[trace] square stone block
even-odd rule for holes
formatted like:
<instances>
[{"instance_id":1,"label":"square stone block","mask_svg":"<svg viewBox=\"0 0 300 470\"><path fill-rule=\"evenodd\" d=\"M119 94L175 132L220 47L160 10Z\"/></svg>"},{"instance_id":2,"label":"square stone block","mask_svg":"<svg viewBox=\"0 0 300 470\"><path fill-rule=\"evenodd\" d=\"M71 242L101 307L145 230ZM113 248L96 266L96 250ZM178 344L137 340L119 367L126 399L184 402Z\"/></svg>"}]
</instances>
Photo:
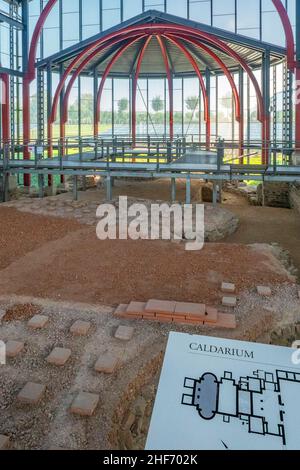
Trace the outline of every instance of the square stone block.
<instances>
[{"instance_id":1,"label":"square stone block","mask_svg":"<svg viewBox=\"0 0 300 470\"><path fill-rule=\"evenodd\" d=\"M270 297L272 295L272 291L270 287L264 286L257 286L257 293L261 296L266 297Z\"/></svg>"},{"instance_id":2,"label":"square stone block","mask_svg":"<svg viewBox=\"0 0 300 470\"><path fill-rule=\"evenodd\" d=\"M17 398L19 402L27 404L31 404L34 405L38 403L41 399L46 389L45 385L28 382L24 387L19 393Z\"/></svg>"},{"instance_id":3,"label":"square stone block","mask_svg":"<svg viewBox=\"0 0 300 470\"><path fill-rule=\"evenodd\" d=\"M91 327L91 326L90 322L89 322L78 320L71 326L70 331L73 335L78 336L86 336L88 333Z\"/></svg>"},{"instance_id":4,"label":"square stone block","mask_svg":"<svg viewBox=\"0 0 300 470\"><path fill-rule=\"evenodd\" d=\"M151 298L146 305L145 312L147 313L166 314L173 314L175 311L176 306L176 302L174 301L164 301L152 299Z\"/></svg>"},{"instance_id":5,"label":"square stone block","mask_svg":"<svg viewBox=\"0 0 300 470\"><path fill-rule=\"evenodd\" d=\"M222 292L225 293L230 294L234 294L236 290L236 288L235 284L231 283L229 283L223 282L221 288Z\"/></svg>"},{"instance_id":6,"label":"square stone block","mask_svg":"<svg viewBox=\"0 0 300 470\"><path fill-rule=\"evenodd\" d=\"M132 339L134 331L134 328L125 326L119 326L115 334L115 338L124 341L129 341Z\"/></svg>"},{"instance_id":7,"label":"square stone block","mask_svg":"<svg viewBox=\"0 0 300 470\"><path fill-rule=\"evenodd\" d=\"M15 358L24 348L24 344L23 342L13 341L11 340L6 343L6 356L9 358Z\"/></svg>"},{"instance_id":8,"label":"square stone block","mask_svg":"<svg viewBox=\"0 0 300 470\"><path fill-rule=\"evenodd\" d=\"M67 362L69 359L71 355L71 350L69 349L59 348L55 348L46 359L48 363L53 365L60 366L64 366Z\"/></svg>"},{"instance_id":9,"label":"square stone block","mask_svg":"<svg viewBox=\"0 0 300 470\"><path fill-rule=\"evenodd\" d=\"M95 371L101 373L110 374L114 373L120 361L120 359L118 355L111 353L106 353L99 357L99 358L95 365Z\"/></svg>"},{"instance_id":10,"label":"square stone block","mask_svg":"<svg viewBox=\"0 0 300 470\"><path fill-rule=\"evenodd\" d=\"M80 392L74 400L71 406L70 410L72 414L74 414L85 417L89 417L93 415L99 402L99 398L100 398L98 394L96 394L85 392Z\"/></svg>"},{"instance_id":11,"label":"square stone block","mask_svg":"<svg viewBox=\"0 0 300 470\"><path fill-rule=\"evenodd\" d=\"M42 315L36 315L30 319L28 323L28 327L35 330L39 329L43 329L45 327L49 320L49 317Z\"/></svg>"},{"instance_id":12,"label":"square stone block","mask_svg":"<svg viewBox=\"0 0 300 470\"><path fill-rule=\"evenodd\" d=\"M235 297L223 297L222 301L222 305L228 307L235 307L237 304L237 298Z\"/></svg>"},{"instance_id":13,"label":"square stone block","mask_svg":"<svg viewBox=\"0 0 300 470\"><path fill-rule=\"evenodd\" d=\"M10 438L8 436L4 435L0 435L0 450L5 450L9 448L10 442Z\"/></svg>"}]
</instances>

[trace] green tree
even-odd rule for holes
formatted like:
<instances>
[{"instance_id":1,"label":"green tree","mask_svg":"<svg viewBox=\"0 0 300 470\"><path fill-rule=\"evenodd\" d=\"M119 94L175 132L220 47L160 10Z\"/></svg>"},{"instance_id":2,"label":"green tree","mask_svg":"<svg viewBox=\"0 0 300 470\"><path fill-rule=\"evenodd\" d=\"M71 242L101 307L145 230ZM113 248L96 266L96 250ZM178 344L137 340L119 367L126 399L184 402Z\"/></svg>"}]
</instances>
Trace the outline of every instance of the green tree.
<instances>
[{"instance_id":1,"label":"green tree","mask_svg":"<svg viewBox=\"0 0 300 470\"><path fill-rule=\"evenodd\" d=\"M153 111L157 113L158 112L163 110L164 106L164 104L162 98L159 96L155 96L152 100L152 107Z\"/></svg>"},{"instance_id":2,"label":"green tree","mask_svg":"<svg viewBox=\"0 0 300 470\"><path fill-rule=\"evenodd\" d=\"M128 110L129 102L127 98L121 98L118 102L118 113L121 114L124 112L126 112Z\"/></svg>"},{"instance_id":3,"label":"green tree","mask_svg":"<svg viewBox=\"0 0 300 470\"><path fill-rule=\"evenodd\" d=\"M185 102L187 110L194 112L196 112L195 111L197 107L199 102L199 98L196 96L191 96L186 98Z\"/></svg>"}]
</instances>

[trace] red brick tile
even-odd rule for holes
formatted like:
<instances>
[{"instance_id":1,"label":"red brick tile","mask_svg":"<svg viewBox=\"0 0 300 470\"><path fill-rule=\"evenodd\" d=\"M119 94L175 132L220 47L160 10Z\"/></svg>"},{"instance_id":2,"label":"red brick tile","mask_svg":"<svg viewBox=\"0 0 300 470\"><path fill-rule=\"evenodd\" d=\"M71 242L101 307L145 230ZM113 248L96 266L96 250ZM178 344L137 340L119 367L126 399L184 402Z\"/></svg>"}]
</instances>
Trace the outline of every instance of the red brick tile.
<instances>
[{"instance_id":1,"label":"red brick tile","mask_svg":"<svg viewBox=\"0 0 300 470\"><path fill-rule=\"evenodd\" d=\"M221 288L222 292L228 294L234 294L236 290L236 288L235 284L223 282Z\"/></svg>"},{"instance_id":2,"label":"red brick tile","mask_svg":"<svg viewBox=\"0 0 300 470\"><path fill-rule=\"evenodd\" d=\"M204 321L207 323L216 323L218 320L218 311L216 308L208 306L206 306L206 316Z\"/></svg>"},{"instance_id":3,"label":"red brick tile","mask_svg":"<svg viewBox=\"0 0 300 470\"><path fill-rule=\"evenodd\" d=\"M173 323L173 321L172 317L170 318L165 317L161 318L155 317L157 318L156 322L157 321L160 323L168 324Z\"/></svg>"},{"instance_id":4,"label":"red brick tile","mask_svg":"<svg viewBox=\"0 0 300 470\"><path fill-rule=\"evenodd\" d=\"M115 338L120 340L123 341L130 341L132 338L134 332L134 328L125 326L119 326L115 334Z\"/></svg>"},{"instance_id":5,"label":"red brick tile","mask_svg":"<svg viewBox=\"0 0 300 470\"><path fill-rule=\"evenodd\" d=\"M143 313L143 319L148 320L154 320L156 316L153 312L152 314L150 313Z\"/></svg>"},{"instance_id":6,"label":"red brick tile","mask_svg":"<svg viewBox=\"0 0 300 470\"><path fill-rule=\"evenodd\" d=\"M89 322L78 320L71 326L70 331L73 335L78 336L87 336L91 326L91 323Z\"/></svg>"},{"instance_id":7,"label":"red brick tile","mask_svg":"<svg viewBox=\"0 0 300 470\"><path fill-rule=\"evenodd\" d=\"M262 296L265 297L271 297L272 293L272 291L270 287L264 286L258 286L257 289L257 293Z\"/></svg>"},{"instance_id":8,"label":"red brick tile","mask_svg":"<svg viewBox=\"0 0 300 470\"><path fill-rule=\"evenodd\" d=\"M120 358L118 355L110 353L106 353L99 357L99 358L95 365L95 371L101 373L110 374L114 373L120 362Z\"/></svg>"},{"instance_id":9,"label":"red brick tile","mask_svg":"<svg viewBox=\"0 0 300 470\"><path fill-rule=\"evenodd\" d=\"M47 358L46 361L51 364L57 366L64 366L67 362L69 359L71 355L71 350L69 349L59 348L55 348Z\"/></svg>"},{"instance_id":10,"label":"red brick tile","mask_svg":"<svg viewBox=\"0 0 300 470\"><path fill-rule=\"evenodd\" d=\"M177 315L174 314L172 315L173 321L179 322L177 321L181 322L184 322L186 320L186 316L180 315L179 314Z\"/></svg>"},{"instance_id":11,"label":"red brick tile","mask_svg":"<svg viewBox=\"0 0 300 470\"><path fill-rule=\"evenodd\" d=\"M114 315L121 318L125 316L126 318L126 313L128 306L128 304L120 304L116 309L114 312Z\"/></svg>"},{"instance_id":12,"label":"red brick tile","mask_svg":"<svg viewBox=\"0 0 300 470\"><path fill-rule=\"evenodd\" d=\"M28 382L24 387L19 393L17 397L17 400L22 403L34 405L38 403L41 399L46 389L45 385Z\"/></svg>"},{"instance_id":13,"label":"red brick tile","mask_svg":"<svg viewBox=\"0 0 300 470\"><path fill-rule=\"evenodd\" d=\"M183 321L180 323L187 325L203 326L204 322L203 320L195 319L187 319Z\"/></svg>"},{"instance_id":14,"label":"red brick tile","mask_svg":"<svg viewBox=\"0 0 300 470\"><path fill-rule=\"evenodd\" d=\"M43 329L46 325L48 323L49 319L47 316L41 315L36 315L30 319L28 323L28 327L32 329L38 330L39 329Z\"/></svg>"},{"instance_id":15,"label":"red brick tile","mask_svg":"<svg viewBox=\"0 0 300 470\"><path fill-rule=\"evenodd\" d=\"M223 297L222 301L222 305L228 307L236 307L237 303L237 298L235 297Z\"/></svg>"},{"instance_id":16,"label":"red brick tile","mask_svg":"<svg viewBox=\"0 0 300 470\"><path fill-rule=\"evenodd\" d=\"M207 326L218 328L235 329L237 326L236 320L236 316L234 314L220 313L219 311L219 315L218 322L215 324L207 324Z\"/></svg>"},{"instance_id":17,"label":"red brick tile","mask_svg":"<svg viewBox=\"0 0 300 470\"><path fill-rule=\"evenodd\" d=\"M6 344L6 356L9 358L14 358L21 353L21 352L24 348L24 344L23 342L13 341L8 341Z\"/></svg>"},{"instance_id":18,"label":"red brick tile","mask_svg":"<svg viewBox=\"0 0 300 470\"><path fill-rule=\"evenodd\" d=\"M156 318L160 321L172 323L173 319L173 316L171 315L167 315L159 314L157 316L156 314Z\"/></svg>"},{"instance_id":19,"label":"red brick tile","mask_svg":"<svg viewBox=\"0 0 300 470\"><path fill-rule=\"evenodd\" d=\"M171 313L171 314L175 312L176 302L172 301L164 301L152 299L150 300L149 300L146 306L145 311L146 313L167 314Z\"/></svg>"},{"instance_id":20,"label":"red brick tile","mask_svg":"<svg viewBox=\"0 0 300 470\"><path fill-rule=\"evenodd\" d=\"M80 392L74 400L71 406L70 410L72 414L74 414L85 417L89 417L93 415L99 402L99 395L85 392Z\"/></svg>"},{"instance_id":21,"label":"red brick tile","mask_svg":"<svg viewBox=\"0 0 300 470\"><path fill-rule=\"evenodd\" d=\"M205 304L185 303L180 302L176 304L175 310L175 314L181 316L186 316L186 318L192 319L196 318L197 319L201 319L204 321L206 314L206 309Z\"/></svg>"},{"instance_id":22,"label":"red brick tile","mask_svg":"<svg viewBox=\"0 0 300 470\"><path fill-rule=\"evenodd\" d=\"M128 307L126 311L126 314L129 315L135 315L142 316L145 310L146 304L147 303L141 302L131 302Z\"/></svg>"}]
</instances>

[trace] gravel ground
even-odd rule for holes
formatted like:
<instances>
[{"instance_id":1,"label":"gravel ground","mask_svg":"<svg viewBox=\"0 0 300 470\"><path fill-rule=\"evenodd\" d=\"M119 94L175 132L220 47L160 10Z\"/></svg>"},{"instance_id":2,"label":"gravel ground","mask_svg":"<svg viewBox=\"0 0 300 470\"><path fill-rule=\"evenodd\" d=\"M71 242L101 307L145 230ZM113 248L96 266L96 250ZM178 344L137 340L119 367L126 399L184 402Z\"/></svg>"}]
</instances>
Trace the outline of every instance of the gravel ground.
<instances>
[{"instance_id":1,"label":"gravel ground","mask_svg":"<svg viewBox=\"0 0 300 470\"><path fill-rule=\"evenodd\" d=\"M285 284L273 290L272 299L263 299L252 291L243 291L239 293L239 303L235 310L238 320L238 327L235 331L199 328L176 325L163 325L141 321L121 321L113 317L111 308L63 302L58 303L39 299L19 297L0 297L0 308L7 309L17 304L32 304L37 306L43 314L49 316L50 320L45 330L33 332L27 328L27 320L16 320L9 322L3 322L0 326L0 339L25 341L25 349L18 358L8 361L7 366L1 366L0 401L0 434L9 435L14 449L102 449L119 448L121 425L125 417L147 385L158 379L158 373L169 330L246 340L253 340L265 337L263 341L268 342L268 337L273 328L280 323L300 321L300 306L296 286ZM100 402L93 418L78 418L70 414L69 408L74 397L81 391L100 394ZM27 381L41 383L47 386L46 394L40 403L33 407L16 403L16 396ZM94 373L93 367L98 357L107 351L112 351L121 355L122 362L113 376ZM45 359L54 347L63 347L72 349L71 360L62 368L57 368L46 363ZM69 328L76 319L87 320L92 323L92 328L87 337L74 337L70 335ZM133 339L128 343L123 343L113 338L116 329L119 324L133 326L135 330Z\"/></svg>"}]
</instances>

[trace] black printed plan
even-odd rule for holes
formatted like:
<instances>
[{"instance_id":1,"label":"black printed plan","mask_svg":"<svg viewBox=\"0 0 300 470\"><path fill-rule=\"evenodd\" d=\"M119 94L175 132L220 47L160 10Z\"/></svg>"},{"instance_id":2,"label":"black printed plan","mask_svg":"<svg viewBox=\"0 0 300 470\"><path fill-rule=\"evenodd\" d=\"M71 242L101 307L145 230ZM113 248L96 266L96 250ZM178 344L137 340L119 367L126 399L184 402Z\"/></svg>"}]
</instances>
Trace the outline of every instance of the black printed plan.
<instances>
[{"instance_id":1,"label":"black printed plan","mask_svg":"<svg viewBox=\"0 0 300 470\"><path fill-rule=\"evenodd\" d=\"M300 450L300 351L294 349L208 337L194 336L186 334L171 333L169 339L147 441L147 450L246 450Z\"/></svg>"}]
</instances>

